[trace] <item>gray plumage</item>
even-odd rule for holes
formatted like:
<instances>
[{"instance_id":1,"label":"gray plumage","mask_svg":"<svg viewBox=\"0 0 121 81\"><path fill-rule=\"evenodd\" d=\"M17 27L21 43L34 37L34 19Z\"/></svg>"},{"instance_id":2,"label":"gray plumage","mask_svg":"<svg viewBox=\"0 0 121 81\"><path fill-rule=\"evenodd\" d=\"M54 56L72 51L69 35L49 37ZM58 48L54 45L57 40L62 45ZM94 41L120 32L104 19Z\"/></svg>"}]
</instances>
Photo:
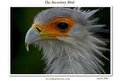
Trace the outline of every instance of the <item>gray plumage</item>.
<instances>
[{"instance_id":1,"label":"gray plumage","mask_svg":"<svg viewBox=\"0 0 121 81\"><path fill-rule=\"evenodd\" d=\"M69 37L57 37L57 39L55 40L51 40L35 41L33 44L39 48L40 50L43 49L43 60L44 60L46 64L46 68L44 69L45 73L50 74L96 74L105 73L105 72L102 67L104 64L100 57L109 60L103 55L102 51L106 51L108 49L104 47L106 45L105 41L100 40L97 36L95 36L93 32L89 30L93 29L94 30L101 27L104 27L105 25L98 24L94 24L97 20L98 22L98 18L92 19L91 17L100 9L94 10L83 10L79 8L69 9L71 8L51 8L49 9L44 10L37 15L34 19L34 23L43 24L44 22L44 24L51 20L52 19L58 17L65 17L70 18L76 21L71 30L69 31L68 36Z\"/></svg>"}]
</instances>

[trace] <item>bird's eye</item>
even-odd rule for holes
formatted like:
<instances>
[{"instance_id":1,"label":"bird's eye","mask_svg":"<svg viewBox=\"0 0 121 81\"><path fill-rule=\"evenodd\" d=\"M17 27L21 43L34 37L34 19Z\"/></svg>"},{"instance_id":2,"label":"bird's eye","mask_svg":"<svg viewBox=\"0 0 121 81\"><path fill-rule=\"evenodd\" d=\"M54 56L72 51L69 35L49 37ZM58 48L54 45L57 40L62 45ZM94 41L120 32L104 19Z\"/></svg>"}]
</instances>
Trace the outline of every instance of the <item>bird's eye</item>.
<instances>
[{"instance_id":1,"label":"bird's eye","mask_svg":"<svg viewBox=\"0 0 121 81\"><path fill-rule=\"evenodd\" d=\"M68 23L66 22L59 22L57 25L58 28L62 30L66 30L68 27Z\"/></svg>"}]
</instances>

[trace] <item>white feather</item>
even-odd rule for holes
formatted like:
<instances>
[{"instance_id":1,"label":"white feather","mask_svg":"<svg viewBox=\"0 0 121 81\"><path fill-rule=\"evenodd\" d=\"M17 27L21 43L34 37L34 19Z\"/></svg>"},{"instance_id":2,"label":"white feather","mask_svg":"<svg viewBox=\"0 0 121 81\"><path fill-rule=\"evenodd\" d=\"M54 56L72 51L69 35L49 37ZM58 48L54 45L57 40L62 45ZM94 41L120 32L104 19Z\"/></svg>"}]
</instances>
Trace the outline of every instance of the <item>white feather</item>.
<instances>
[{"instance_id":1,"label":"white feather","mask_svg":"<svg viewBox=\"0 0 121 81\"><path fill-rule=\"evenodd\" d=\"M60 40L48 40L40 42L39 43L39 47L43 48L44 53L44 57L43 57L46 62L47 66L45 70L47 72L45 73L61 74L59 73L66 74L70 74L68 73L75 74L84 74L91 73L89 74L95 73L93 74L98 73L105 73L101 66L105 64L96 56L96 54L102 56L106 58L106 57L102 55L101 50L100 52L98 48L97 47L99 46L95 47L96 45L93 41L96 39L91 39L89 35L88 41L85 42L85 43L78 41L77 41L72 38L68 39L60 37L61 38L57 38ZM97 43L104 44L104 42L98 39L95 40L98 40Z\"/></svg>"}]
</instances>

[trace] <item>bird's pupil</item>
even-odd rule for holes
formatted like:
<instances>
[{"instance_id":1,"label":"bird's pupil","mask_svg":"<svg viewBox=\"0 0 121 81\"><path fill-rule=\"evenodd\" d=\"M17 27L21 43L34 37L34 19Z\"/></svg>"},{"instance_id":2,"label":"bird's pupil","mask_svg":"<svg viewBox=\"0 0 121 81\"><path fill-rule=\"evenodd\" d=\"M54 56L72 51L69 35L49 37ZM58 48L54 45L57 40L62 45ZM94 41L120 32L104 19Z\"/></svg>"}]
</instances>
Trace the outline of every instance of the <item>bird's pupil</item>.
<instances>
[{"instance_id":1,"label":"bird's pupil","mask_svg":"<svg viewBox=\"0 0 121 81\"><path fill-rule=\"evenodd\" d=\"M64 22L61 22L57 24L57 27L60 29L64 30L68 28L68 23Z\"/></svg>"}]
</instances>

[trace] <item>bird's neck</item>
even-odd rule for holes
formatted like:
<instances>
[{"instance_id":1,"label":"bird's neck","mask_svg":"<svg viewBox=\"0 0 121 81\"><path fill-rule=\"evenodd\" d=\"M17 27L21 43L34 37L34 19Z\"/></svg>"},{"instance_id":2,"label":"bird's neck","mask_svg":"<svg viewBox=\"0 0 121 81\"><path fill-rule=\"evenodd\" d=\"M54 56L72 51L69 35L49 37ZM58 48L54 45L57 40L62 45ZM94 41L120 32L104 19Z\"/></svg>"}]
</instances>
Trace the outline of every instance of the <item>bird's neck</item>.
<instances>
[{"instance_id":1,"label":"bird's neck","mask_svg":"<svg viewBox=\"0 0 121 81\"><path fill-rule=\"evenodd\" d=\"M50 42L49 41L44 43L42 44L44 45L41 44L43 48L44 55L43 57L46 62L47 66L46 64L46 70L45 68L46 73L59 74L81 74L96 73L94 74L98 73L102 73L104 72L101 67L100 65L103 64L94 54L94 52L93 52L91 47L86 50L86 46L82 46L78 45L80 46L77 45L77 48L74 47L70 45L71 46L61 43L57 42L59 41Z\"/></svg>"}]
</instances>

